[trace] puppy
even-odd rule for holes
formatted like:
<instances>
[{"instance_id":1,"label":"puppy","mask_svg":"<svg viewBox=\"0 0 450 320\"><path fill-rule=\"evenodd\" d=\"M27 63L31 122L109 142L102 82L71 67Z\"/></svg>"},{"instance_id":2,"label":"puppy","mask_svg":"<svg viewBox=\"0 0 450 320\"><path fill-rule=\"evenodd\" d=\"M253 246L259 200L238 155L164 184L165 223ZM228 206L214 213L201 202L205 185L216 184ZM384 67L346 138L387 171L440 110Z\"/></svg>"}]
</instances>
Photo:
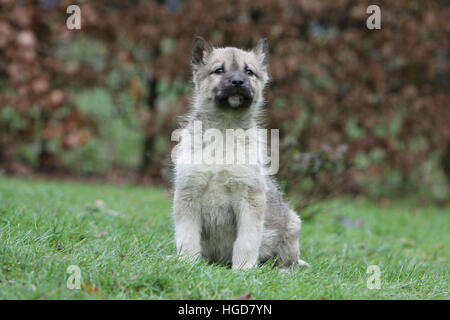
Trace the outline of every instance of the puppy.
<instances>
[{"instance_id":1,"label":"puppy","mask_svg":"<svg viewBox=\"0 0 450 320\"><path fill-rule=\"evenodd\" d=\"M174 175L175 190L173 207L176 245L178 253L186 259L196 259L202 257L214 263L231 263L232 269L248 269L273 257L284 267L309 265L299 258L299 235L301 224L300 218L284 201L274 178L264 174L264 164L256 163L211 163L191 161L212 146L224 145L217 138L213 141L195 140L210 130L225 136L230 129L242 131L259 128L258 121L264 101L263 92L269 79L268 70L268 54L267 41L262 38L252 50L247 51L232 47L220 48L213 48L204 39L197 37L192 48L191 59L194 86L193 105L182 130L181 140L172 153L175 166ZM237 147L248 147L252 138L249 134L249 139L237 139ZM222 149L218 148L215 155L222 154ZM196 124L200 124L201 128L196 130ZM223 154L228 157L228 148Z\"/></svg>"}]
</instances>

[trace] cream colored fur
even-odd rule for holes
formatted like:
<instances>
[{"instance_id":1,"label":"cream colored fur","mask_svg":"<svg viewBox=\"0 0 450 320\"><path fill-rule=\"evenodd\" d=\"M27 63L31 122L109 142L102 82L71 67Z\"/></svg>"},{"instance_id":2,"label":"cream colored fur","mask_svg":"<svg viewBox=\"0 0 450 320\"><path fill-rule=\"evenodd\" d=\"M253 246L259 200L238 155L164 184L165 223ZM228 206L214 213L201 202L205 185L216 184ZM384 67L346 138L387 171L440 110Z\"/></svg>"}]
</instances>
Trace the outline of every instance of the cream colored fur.
<instances>
[{"instance_id":1,"label":"cream colored fur","mask_svg":"<svg viewBox=\"0 0 450 320\"><path fill-rule=\"evenodd\" d=\"M177 251L183 258L190 259L205 258L212 262L231 263L233 269L248 269L275 256L283 266L308 265L299 258L299 235L301 223L300 218L283 200L275 180L271 177L261 174L261 168L257 165L224 165L186 164L177 160L188 157L191 150L186 139L182 139L175 153L175 188L173 208ZM183 130L193 135L193 121L198 120L202 121L203 131L209 128L216 128L225 134L225 128L240 128L245 129L258 127L258 121L264 101L263 92L269 78L267 71L267 51L264 43L260 42L256 48L250 51L246 51L235 48L212 48L203 40L198 40L193 51L193 66L194 96L192 109ZM236 69L243 70L245 66L250 66L258 76L248 77L249 84L255 90L251 106L244 110L222 110L215 105L214 96L220 86L221 76L211 72L219 66L224 66L226 70Z\"/></svg>"}]
</instances>

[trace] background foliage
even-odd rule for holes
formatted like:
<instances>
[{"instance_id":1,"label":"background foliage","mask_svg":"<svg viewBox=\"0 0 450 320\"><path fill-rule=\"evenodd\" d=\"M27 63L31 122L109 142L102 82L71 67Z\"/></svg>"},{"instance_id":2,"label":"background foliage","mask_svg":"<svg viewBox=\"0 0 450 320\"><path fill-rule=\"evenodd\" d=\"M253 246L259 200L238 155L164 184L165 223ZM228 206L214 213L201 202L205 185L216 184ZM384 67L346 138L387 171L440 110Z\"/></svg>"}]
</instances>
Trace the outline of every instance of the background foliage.
<instances>
[{"instance_id":1,"label":"background foliage","mask_svg":"<svg viewBox=\"0 0 450 320\"><path fill-rule=\"evenodd\" d=\"M114 181L131 180L151 183L168 180L170 169L170 134L177 126L178 117L189 109L190 80L189 55L194 36L201 35L217 46L229 45L250 48L262 37L269 38L271 84L267 91L267 125L271 128L279 128L282 148L280 177L286 190L312 198L316 194L328 194L333 191L363 193L378 196L397 191L426 190L439 199L447 197L450 172L449 44L450 34L450 7L446 1L380 1L382 30L367 30L366 25L368 1L341 0L255 1L186 0L132 1L63 1L53 0L31 1L0 0L0 170L6 173L28 175L36 172L65 173L84 176L105 176ZM81 30L68 30L66 9L72 3L81 7Z\"/></svg>"}]
</instances>

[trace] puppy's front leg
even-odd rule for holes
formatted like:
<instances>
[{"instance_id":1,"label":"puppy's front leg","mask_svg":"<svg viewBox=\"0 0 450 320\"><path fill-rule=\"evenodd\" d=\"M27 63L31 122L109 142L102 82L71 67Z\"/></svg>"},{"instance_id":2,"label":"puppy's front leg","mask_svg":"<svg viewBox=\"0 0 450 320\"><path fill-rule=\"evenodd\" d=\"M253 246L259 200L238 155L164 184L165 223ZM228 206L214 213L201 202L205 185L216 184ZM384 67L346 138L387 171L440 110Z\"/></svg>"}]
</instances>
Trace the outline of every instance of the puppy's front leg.
<instances>
[{"instance_id":1,"label":"puppy's front leg","mask_svg":"<svg viewBox=\"0 0 450 320\"><path fill-rule=\"evenodd\" d=\"M197 259L201 253L201 221L199 211L195 209L194 201L190 197L182 196L179 191L175 191L174 200L175 235L177 251L184 259L193 260Z\"/></svg>"},{"instance_id":2,"label":"puppy's front leg","mask_svg":"<svg viewBox=\"0 0 450 320\"><path fill-rule=\"evenodd\" d=\"M237 220L237 236L233 247L232 264L232 269L241 269L246 270L256 265L259 253L259 249L262 241L264 220L265 200L264 194L258 194L242 201L236 206L233 205Z\"/></svg>"}]
</instances>

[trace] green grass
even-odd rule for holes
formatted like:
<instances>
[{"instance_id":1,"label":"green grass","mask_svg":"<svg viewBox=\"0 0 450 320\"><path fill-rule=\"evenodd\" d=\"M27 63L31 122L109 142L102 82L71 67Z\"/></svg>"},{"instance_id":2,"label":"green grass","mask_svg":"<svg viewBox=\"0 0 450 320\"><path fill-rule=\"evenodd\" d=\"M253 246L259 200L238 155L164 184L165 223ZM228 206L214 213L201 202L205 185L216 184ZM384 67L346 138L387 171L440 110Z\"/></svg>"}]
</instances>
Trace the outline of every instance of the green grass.
<instances>
[{"instance_id":1,"label":"green grass","mask_svg":"<svg viewBox=\"0 0 450 320\"><path fill-rule=\"evenodd\" d=\"M395 200L386 208L366 200L341 198L321 204L325 211L303 224L302 239L302 257L314 267L284 274L268 265L246 272L234 271L224 266L210 265L205 262L190 263L179 261L175 256L170 198L166 190L86 184L20 180L0 177L0 299L231 299L248 292L257 299L449 299L449 278L450 208L419 207L414 200ZM80 266L83 286L81 290L69 290L66 285L69 275L65 272L70 265ZM366 285L367 277L366 270L369 265L378 265L381 270L381 290L369 290ZM350 227L338 221L337 216L364 220L361 227ZM105 203L102 208L97 200Z\"/></svg>"}]
</instances>

